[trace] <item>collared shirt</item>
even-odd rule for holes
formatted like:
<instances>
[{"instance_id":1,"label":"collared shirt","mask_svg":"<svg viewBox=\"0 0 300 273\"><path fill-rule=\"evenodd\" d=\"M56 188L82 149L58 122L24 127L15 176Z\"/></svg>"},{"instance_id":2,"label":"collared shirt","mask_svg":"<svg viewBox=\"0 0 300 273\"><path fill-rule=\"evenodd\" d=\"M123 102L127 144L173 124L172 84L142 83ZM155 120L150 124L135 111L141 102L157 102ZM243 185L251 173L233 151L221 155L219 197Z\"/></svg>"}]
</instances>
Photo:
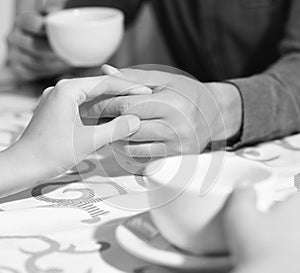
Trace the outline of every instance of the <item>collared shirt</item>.
<instances>
[{"instance_id":1,"label":"collared shirt","mask_svg":"<svg viewBox=\"0 0 300 273\"><path fill-rule=\"evenodd\" d=\"M227 81L237 86L241 94L243 105L243 123L239 145L252 143L285 136L300 131L300 0L150 0L169 48L178 67L204 82ZM123 9L129 23L137 12L142 0L97 0L98 3Z\"/></svg>"}]
</instances>

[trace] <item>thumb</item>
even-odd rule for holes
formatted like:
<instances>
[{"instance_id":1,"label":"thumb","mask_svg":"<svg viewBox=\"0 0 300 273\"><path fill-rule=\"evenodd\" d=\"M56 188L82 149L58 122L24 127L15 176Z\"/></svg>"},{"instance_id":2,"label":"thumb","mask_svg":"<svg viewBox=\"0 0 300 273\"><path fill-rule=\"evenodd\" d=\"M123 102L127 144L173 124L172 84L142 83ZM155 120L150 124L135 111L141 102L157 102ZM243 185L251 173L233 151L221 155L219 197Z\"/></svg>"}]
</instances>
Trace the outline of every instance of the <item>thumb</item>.
<instances>
[{"instance_id":1,"label":"thumb","mask_svg":"<svg viewBox=\"0 0 300 273\"><path fill-rule=\"evenodd\" d=\"M45 34L45 25L44 18L40 15L36 13L32 12L25 12L20 15L19 22L20 28L24 31L33 35L40 36L46 35Z\"/></svg>"},{"instance_id":2,"label":"thumb","mask_svg":"<svg viewBox=\"0 0 300 273\"><path fill-rule=\"evenodd\" d=\"M120 116L107 123L100 125L96 126L95 129L95 143L96 147L94 148L98 149L103 146L109 143L122 139L131 135L136 132L139 128L141 122L139 118L133 115L123 115L125 116Z\"/></svg>"}]
</instances>

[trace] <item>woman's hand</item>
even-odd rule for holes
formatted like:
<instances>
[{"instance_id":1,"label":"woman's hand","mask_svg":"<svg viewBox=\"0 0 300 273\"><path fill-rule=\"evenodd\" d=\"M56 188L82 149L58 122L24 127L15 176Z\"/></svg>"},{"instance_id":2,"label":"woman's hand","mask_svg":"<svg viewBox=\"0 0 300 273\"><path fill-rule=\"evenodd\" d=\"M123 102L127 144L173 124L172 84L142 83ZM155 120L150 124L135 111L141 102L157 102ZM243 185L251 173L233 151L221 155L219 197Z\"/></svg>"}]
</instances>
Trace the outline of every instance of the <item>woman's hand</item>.
<instances>
[{"instance_id":1,"label":"woman's hand","mask_svg":"<svg viewBox=\"0 0 300 273\"><path fill-rule=\"evenodd\" d=\"M300 218L298 214L300 206L300 195L297 194L286 201L276 206L267 213L262 213L257 210L255 204L255 191L252 189L239 189L233 194L228 202L224 211L224 224L225 238L227 238L228 245L235 262L235 273L281 273L283 272L296 273L300 272L300 264L299 260L300 246Z\"/></svg>"},{"instance_id":2,"label":"woman's hand","mask_svg":"<svg viewBox=\"0 0 300 273\"><path fill-rule=\"evenodd\" d=\"M90 153L109 143L129 136L138 130L140 125L140 121L138 117L131 115L126 115L118 117L111 121L100 125L90 126L84 125L79 114L79 106L86 102L90 102L102 95L116 96L120 95L134 94L143 92L147 93L152 92L147 87L139 86L123 80L107 76L87 78L60 81L55 87L51 87L44 91L39 104L29 125L18 142L0 155L0 169L3 182L0 183L0 193L6 192L10 193L27 187L37 181L54 177L68 170L85 158Z\"/></svg>"}]
</instances>

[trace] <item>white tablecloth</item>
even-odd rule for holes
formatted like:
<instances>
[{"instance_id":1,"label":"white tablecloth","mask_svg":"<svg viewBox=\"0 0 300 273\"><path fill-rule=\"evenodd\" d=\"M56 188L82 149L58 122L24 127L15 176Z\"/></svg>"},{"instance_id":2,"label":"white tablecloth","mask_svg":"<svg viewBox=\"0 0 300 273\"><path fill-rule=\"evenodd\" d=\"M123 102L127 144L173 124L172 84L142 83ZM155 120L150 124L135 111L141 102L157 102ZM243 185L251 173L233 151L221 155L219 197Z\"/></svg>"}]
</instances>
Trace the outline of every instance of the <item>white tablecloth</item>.
<instances>
[{"instance_id":1,"label":"white tablecloth","mask_svg":"<svg viewBox=\"0 0 300 273\"><path fill-rule=\"evenodd\" d=\"M109 147L105 147L101 152L101 163L108 174L101 173L97 167L94 157L88 158L77 167L84 178L85 182L75 169L64 176L40 185L19 194L0 200L0 273L17 272L77 273L144 272L171 272L170 270L151 265L139 260L124 252L118 245L114 236L114 229L123 219L136 213L111 206L109 201L119 198L128 198L140 190L144 190L141 177L129 175L114 161ZM257 161L274 169L278 175L277 184L278 200L295 191L294 178L300 170L300 135L295 135L287 138L240 150L234 153L228 153L227 156L238 156ZM16 140L29 121L37 101L35 97L9 91L0 92L0 149L4 149Z\"/></svg>"}]
</instances>

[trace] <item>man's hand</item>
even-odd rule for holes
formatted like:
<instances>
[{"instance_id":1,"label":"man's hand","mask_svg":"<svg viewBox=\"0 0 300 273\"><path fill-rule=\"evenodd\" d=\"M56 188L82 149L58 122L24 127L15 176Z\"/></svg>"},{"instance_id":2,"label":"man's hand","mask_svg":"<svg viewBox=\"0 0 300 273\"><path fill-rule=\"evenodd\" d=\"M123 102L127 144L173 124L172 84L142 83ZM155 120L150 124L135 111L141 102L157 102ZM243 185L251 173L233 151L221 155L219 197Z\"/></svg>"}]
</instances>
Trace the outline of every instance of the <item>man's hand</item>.
<instances>
[{"instance_id":1,"label":"man's hand","mask_svg":"<svg viewBox=\"0 0 300 273\"><path fill-rule=\"evenodd\" d=\"M207 144L213 141L224 140L234 135L239 130L241 123L241 99L238 90L230 84L205 84L184 76L157 71L147 71L132 69L124 69L117 72L112 69L113 76L112 77L116 79L120 78L153 88L153 94L129 96L124 96L103 100L86 111L88 115L92 115L106 117L115 117L120 115L129 114L138 116L142 121L140 129L126 141L115 142L113 145L117 150L126 155L133 157L160 157L168 155L185 154L195 154L199 153L206 148ZM104 73L109 70L106 65L102 70Z\"/></svg>"},{"instance_id":2,"label":"man's hand","mask_svg":"<svg viewBox=\"0 0 300 273\"><path fill-rule=\"evenodd\" d=\"M8 60L12 69L18 78L24 80L35 80L48 78L68 72L71 68L53 52L49 44L45 31L44 19L42 15L37 12L30 12L20 14L16 21L15 26L8 37L9 55Z\"/></svg>"},{"instance_id":3,"label":"man's hand","mask_svg":"<svg viewBox=\"0 0 300 273\"><path fill-rule=\"evenodd\" d=\"M299 254L300 250L300 218L297 217L300 205L300 195L298 194L276 206L267 213L262 213L257 210L255 204L256 203L255 192L250 186L237 190L233 193L226 205L223 214L223 220L225 236L230 251L235 264L235 273L256 273L260 272L269 273L279 273L286 272L293 273L300 272Z\"/></svg>"}]
</instances>

